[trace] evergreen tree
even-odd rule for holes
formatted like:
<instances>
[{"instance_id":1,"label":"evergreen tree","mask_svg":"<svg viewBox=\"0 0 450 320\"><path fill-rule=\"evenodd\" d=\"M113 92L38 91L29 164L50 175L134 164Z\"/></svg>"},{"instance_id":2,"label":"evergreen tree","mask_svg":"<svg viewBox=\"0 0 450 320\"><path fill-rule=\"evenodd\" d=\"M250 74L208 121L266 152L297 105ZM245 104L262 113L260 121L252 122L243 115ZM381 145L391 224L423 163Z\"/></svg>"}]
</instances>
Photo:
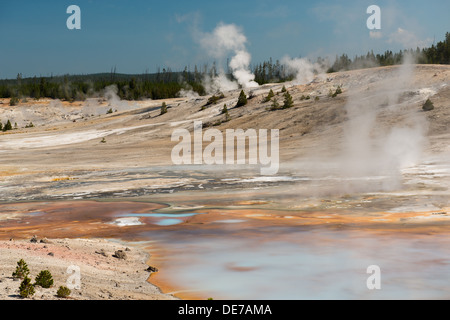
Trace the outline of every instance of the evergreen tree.
<instances>
[{"instance_id":1,"label":"evergreen tree","mask_svg":"<svg viewBox=\"0 0 450 320\"><path fill-rule=\"evenodd\" d=\"M284 95L284 100L283 109L294 107L292 106L294 105L292 96L286 91Z\"/></svg>"},{"instance_id":2,"label":"evergreen tree","mask_svg":"<svg viewBox=\"0 0 450 320\"><path fill-rule=\"evenodd\" d=\"M33 296L35 292L34 286L31 283L31 279L26 276L25 277L21 283L19 289L19 293L21 297L26 298Z\"/></svg>"},{"instance_id":3,"label":"evergreen tree","mask_svg":"<svg viewBox=\"0 0 450 320\"><path fill-rule=\"evenodd\" d=\"M269 102L275 95L272 89L271 89L268 94L264 100L264 102Z\"/></svg>"},{"instance_id":4,"label":"evergreen tree","mask_svg":"<svg viewBox=\"0 0 450 320\"><path fill-rule=\"evenodd\" d=\"M247 97L244 91L245 90L242 90L239 96L238 101L236 107L240 107L246 105L247 103Z\"/></svg>"},{"instance_id":5,"label":"evergreen tree","mask_svg":"<svg viewBox=\"0 0 450 320\"><path fill-rule=\"evenodd\" d=\"M10 120L8 120L6 124L3 128L3 132L4 131L12 130L12 126Z\"/></svg>"},{"instance_id":6,"label":"evergreen tree","mask_svg":"<svg viewBox=\"0 0 450 320\"><path fill-rule=\"evenodd\" d=\"M167 114L167 106L165 102L162 103L161 111L161 115L165 114L166 112Z\"/></svg>"},{"instance_id":7,"label":"evergreen tree","mask_svg":"<svg viewBox=\"0 0 450 320\"><path fill-rule=\"evenodd\" d=\"M221 113L223 114L227 114L228 113L228 109L226 104L224 104L223 108Z\"/></svg>"},{"instance_id":8,"label":"evergreen tree","mask_svg":"<svg viewBox=\"0 0 450 320\"><path fill-rule=\"evenodd\" d=\"M427 100L423 106L423 108L422 106L423 111L430 111L434 110L434 104L430 101L432 100L428 99Z\"/></svg>"},{"instance_id":9,"label":"evergreen tree","mask_svg":"<svg viewBox=\"0 0 450 320\"><path fill-rule=\"evenodd\" d=\"M64 286L60 286L58 290L57 291L57 296L61 298L66 298L71 295L71 290L68 288Z\"/></svg>"},{"instance_id":10,"label":"evergreen tree","mask_svg":"<svg viewBox=\"0 0 450 320\"><path fill-rule=\"evenodd\" d=\"M279 106L278 100L275 96L272 101L272 102L270 110L276 110L280 109L280 104Z\"/></svg>"},{"instance_id":11,"label":"evergreen tree","mask_svg":"<svg viewBox=\"0 0 450 320\"><path fill-rule=\"evenodd\" d=\"M38 285L42 287L43 288L50 288L53 284L54 282L51 274L50 271L46 270L42 270L38 275L35 280L35 284L33 285Z\"/></svg>"},{"instance_id":12,"label":"evergreen tree","mask_svg":"<svg viewBox=\"0 0 450 320\"><path fill-rule=\"evenodd\" d=\"M23 259L22 259L18 261L17 264L16 270L15 270L12 275L14 279L15 278L23 279L29 275L29 269L26 263Z\"/></svg>"}]
</instances>

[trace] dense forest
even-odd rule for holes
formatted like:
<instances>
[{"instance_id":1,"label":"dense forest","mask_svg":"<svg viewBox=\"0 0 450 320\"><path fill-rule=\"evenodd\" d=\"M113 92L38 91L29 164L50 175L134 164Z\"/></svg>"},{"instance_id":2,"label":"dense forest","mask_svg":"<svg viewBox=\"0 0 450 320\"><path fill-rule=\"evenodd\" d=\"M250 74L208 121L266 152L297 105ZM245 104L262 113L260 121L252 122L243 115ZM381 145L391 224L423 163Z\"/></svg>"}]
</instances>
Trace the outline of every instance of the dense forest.
<instances>
[{"instance_id":1,"label":"dense forest","mask_svg":"<svg viewBox=\"0 0 450 320\"><path fill-rule=\"evenodd\" d=\"M201 67L195 66L193 70L186 66L183 71L174 72L169 68L158 69L156 73L147 73L135 75L118 74L114 67L110 73L83 75L70 75L43 77L23 78L21 74L17 75L16 79L6 80L0 80L0 98L12 98L10 103L13 105L22 99L27 98L39 99L43 97L72 101L98 96L107 86L116 85L118 89L118 96L122 99L128 100L151 99L161 99L177 97L181 89L191 90L201 95L205 95L206 91L203 84L205 77L213 77L217 75L215 62L211 67L206 64ZM335 61L328 69L328 73L340 71L401 64L405 54L411 54L419 64L450 64L450 33L447 33L444 40L428 48L407 50L394 53L390 51L376 55L372 52L351 59L345 54L336 57ZM274 63L271 58L267 61L252 66L251 70L255 76L255 81L260 84L271 82L282 82L292 80L295 76L289 73L286 67L278 60ZM324 65L324 59L318 58L317 63ZM228 69L228 78L234 79Z\"/></svg>"}]
</instances>

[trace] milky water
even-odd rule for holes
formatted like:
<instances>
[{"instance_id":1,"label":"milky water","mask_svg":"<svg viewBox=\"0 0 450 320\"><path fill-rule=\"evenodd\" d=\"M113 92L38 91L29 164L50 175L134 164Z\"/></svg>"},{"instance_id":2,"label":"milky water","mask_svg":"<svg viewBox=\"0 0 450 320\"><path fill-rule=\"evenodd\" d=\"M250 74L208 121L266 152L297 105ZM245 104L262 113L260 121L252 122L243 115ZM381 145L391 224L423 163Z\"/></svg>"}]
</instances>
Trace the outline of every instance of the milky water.
<instances>
[{"instance_id":1,"label":"milky water","mask_svg":"<svg viewBox=\"0 0 450 320\"><path fill-rule=\"evenodd\" d=\"M257 229L235 228L239 221L230 221L229 228L209 230L180 229L167 231L153 232L147 236L163 245L169 255L165 256L166 262L162 271L164 279L184 293L202 294L217 299L409 299L450 299L450 240L444 236L419 236L372 235L350 230L334 231L329 230L271 226ZM369 290L366 283L371 274L367 274L367 267L377 265L381 270L381 290Z\"/></svg>"}]
</instances>

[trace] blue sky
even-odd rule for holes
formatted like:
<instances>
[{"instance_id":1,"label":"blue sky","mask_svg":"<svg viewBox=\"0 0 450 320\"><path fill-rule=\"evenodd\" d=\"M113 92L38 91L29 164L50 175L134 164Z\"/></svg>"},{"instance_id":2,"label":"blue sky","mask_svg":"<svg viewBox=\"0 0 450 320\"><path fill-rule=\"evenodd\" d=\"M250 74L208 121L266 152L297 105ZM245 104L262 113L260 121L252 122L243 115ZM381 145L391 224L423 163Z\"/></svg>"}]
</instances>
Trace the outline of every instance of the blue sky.
<instances>
[{"instance_id":1,"label":"blue sky","mask_svg":"<svg viewBox=\"0 0 450 320\"><path fill-rule=\"evenodd\" d=\"M372 49L377 53L389 49L395 51L410 46L431 44L434 38L438 41L443 39L446 32L450 32L450 0L411 1L365 0L330 1L266 0L228 0L224 1L176 0L159 1L79 0L32 1L20 0L0 0L0 34L2 41L0 48L0 78L14 78L19 72L26 76L109 72L114 65L119 73L131 73L154 72L158 66L181 70L187 65L201 65L210 58L195 40L194 29L205 33L210 32L221 22L239 26L247 38L247 47L255 64L271 57L275 60L287 55L294 57L334 56L345 52L350 55L363 54ZM365 24L369 16L366 12L367 7L374 4L380 6L382 29L377 33L371 35ZM68 30L66 26L68 16L66 8L73 3L81 8L81 30Z\"/></svg>"}]
</instances>

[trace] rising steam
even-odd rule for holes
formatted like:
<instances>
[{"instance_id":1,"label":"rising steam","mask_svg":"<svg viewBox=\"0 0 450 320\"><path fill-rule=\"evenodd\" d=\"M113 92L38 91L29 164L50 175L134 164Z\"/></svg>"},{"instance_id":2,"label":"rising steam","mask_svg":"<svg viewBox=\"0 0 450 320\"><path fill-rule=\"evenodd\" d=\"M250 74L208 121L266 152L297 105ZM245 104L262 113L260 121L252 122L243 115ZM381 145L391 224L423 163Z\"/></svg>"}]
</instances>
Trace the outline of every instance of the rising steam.
<instances>
[{"instance_id":1,"label":"rising steam","mask_svg":"<svg viewBox=\"0 0 450 320\"><path fill-rule=\"evenodd\" d=\"M285 56L280 62L286 67L286 72L289 74L293 74L295 78L293 82L297 85L305 84L311 82L317 74L321 74L324 73L324 67L316 63L311 63L308 59L302 58L290 58L289 56Z\"/></svg>"},{"instance_id":2,"label":"rising steam","mask_svg":"<svg viewBox=\"0 0 450 320\"><path fill-rule=\"evenodd\" d=\"M227 24L219 23L212 33L198 33L199 37L198 41L203 49L213 58L224 61L222 60L231 53L233 56L229 64L232 74L238 83L236 83L228 79L223 68L219 69L218 76L207 80L205 86L212 91L223 90L223 91L236 89L239 85L245 88L254 88L259 86L254 80L255 76L250 70L251 55L246 48L247 39L240 28L233 24Z\"/></svg>"}]
</instances>

